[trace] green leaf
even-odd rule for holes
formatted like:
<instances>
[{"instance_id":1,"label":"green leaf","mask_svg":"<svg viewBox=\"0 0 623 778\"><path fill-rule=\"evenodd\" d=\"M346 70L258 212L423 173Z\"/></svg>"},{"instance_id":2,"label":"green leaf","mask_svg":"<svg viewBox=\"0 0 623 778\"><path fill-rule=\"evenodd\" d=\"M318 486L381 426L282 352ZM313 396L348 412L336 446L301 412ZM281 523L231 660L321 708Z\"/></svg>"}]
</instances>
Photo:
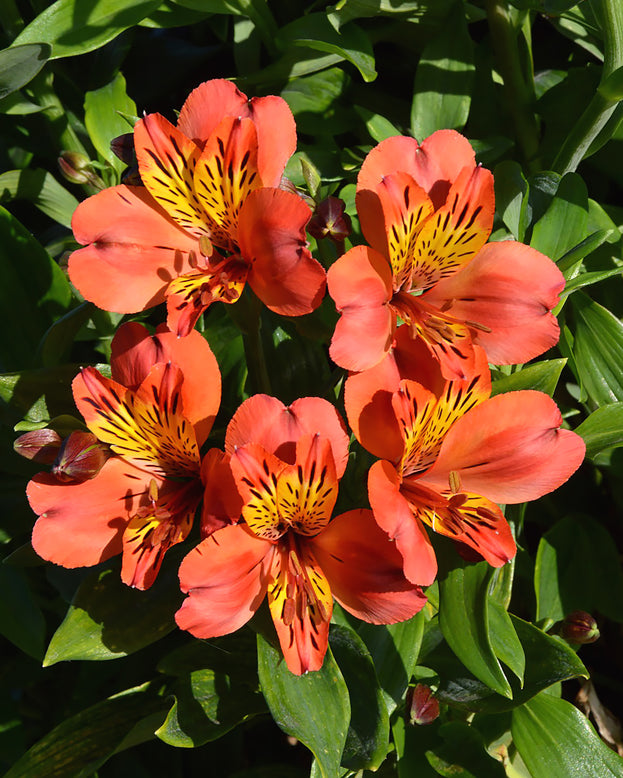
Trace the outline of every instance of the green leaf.
<instances>
[{"instance_id":1,"label":"green leaf","mask_svg":"<svg viewBox=\"0 0 623 778\"><path fill-rule=\"evenodd\" d=\"M508 229L517 240L523 241L530 221L531 210L529 203L529 184L524 176L520 165L516 161L506 160L497 165L494 172L495 196L496 209Z\"/></svg>"},{"instance_id":2,"label":"green leaf","mask_svg":"<svg viewBox=\"0 0 623 778\"><path fill-rule=\"evenodd\" d=\"M598 522L587 516L568 516L559 521L541 539L537 553L534 576L537 605L537 620L548 619L559 621L574 610L598 611L614 621L623 622L623 571L616 546L607 530Z\"/></svg>"},{"instance_id":3,"label":"green leaf","mask_svg":"<svg viewBox=\"0 0 623 778\"><path fill-rule=\"evenodd\" d=\"M544 214L538 220L534 226L530 245L556 261L562 258L564 254L574 247L587 237L588 211L588 198L586 186L581 177L575 173L567 173L560 181L554 197Z\"/></svg>"},{"instance_id":4,"label":"green leaf","mask_svg":"<svg viewBox=\"0 0 623 778\"><path fill-rule=\"evenodd\" d=\"M37 743L5 774L5 778L52 778L90 776L122 745L129 731L142 720L167 709L166 703L147 685L126 691L97 704L64 721Z\"/></svg>"},{"instance_id":5,"label":"green leaf","mask_svg":"<svg viewBox=\"0 0 623 778\"><path fill-rule=\"evenodd\" d=\"M623 374L620 368L623 363L623 325L610 311L593 301L581 291L569 298L576 318L576 324L574 344L574 356L582 386L597 405L604 405L617 401L623 401Z\"/></svg>"},{"instance_id":6,"label":"green leaf","mask_svg":"<svg viewBox=\"0 0 623 778\"><path fill-rule=\"evenodd\" d=\"M359 71L366 82L374 81L377 74L375 68L374 55L369 37L360 27L353 23L347 24L338 31L331 23L327 16L321 13L311 13L288 24L279 30L279 39L284 48L288 46L296 46L309 48L337 55L354 65Z\"/></svg>"},{"instance_id":7,"label":"green leaf","mask_svg":"<svg viewBox=\"0 0 623 778\"><path fill-rule=\"evenodd\" d=\"M340 25L356 18L362 18L377 17L381 15L394 16L408 16L417 20L418 24L426 22L432 23L441 21L447 13L454 0L401 0L397 2L393 0L339 0L331 11L331 18L336 20Z\"/></svg>"},{"instance_id":8,"label":"green leaf","mask_svg":"<svg viewBox=\"0 0 623 778\"><path fill-rule=\"evenodd\" d=\"M547 694L542 694L513 711L511 731L514 743L533 778L552 778L556 776L567 778L621 778L623 774L623 759L605 745L597 735L585 716L569 702Z\"/></svg>"},{"instance_id":9,"label":"green leaf","mask_svg":"<svg viewBox=\"0 0 623 778\"><path fill-rule=\"evenodd\" d=\"M461 3L461 7L456 6L450 13L442 27L441 32L424 48L418 64L415 77L414 92L411 110L411 133L421 141L439 129L462 129L467 121L471 103L471 95L475 71L472 42L468 32L465 17Z\"/></svg>"},{"instance_id":10,"label":"green leaf","mask_svg":"<svg viewBox=\"0 0 623 778\"><path fill-rule=\"evenodd\" d=\"M506 774L503 765L487 753L486 745L482 736L476 728L460 721L451 721L439 726L439 734L443 739L443 744L428 752L427 758L440 775L459 778L505 778Z\"/></svg>"},{"instance_id":11,"label":"green leaf","mask_svg":"<svg viewBox=\"0 0 623 778\"><path fill-rule=\"evenodd\" d=\"M304 743L316 757L323 778L334 778L338 773L342 754L346 740L351 712L347 685L329 649L321 669L298 677L290 673L280 652L258 634L258 670L261 688L274 720L283 731Z\"/></svg>"},{"instance_id":12,"label":"green leaf","mask_svg":"<svg viewBox=\"0 0 623 778\"><path fill-rule=\"evenodd\" d=\"M14 44L45 43L52 47L51 59L76 55L88 52L101 47L128 28L137 24L160 5L160 0L57 0L33 20L17 37Z\"/></svg>"},{"instance_id":13,"label":"green leaf","mask_svg":"<svg viewBox=\"0 0 623 778\"><path fill-rule=\"evenodd\" d=\"M7 211L0 207L0 266L2 277L0 288L0 326L5 333L11 333L11 338L4 338L0 352L0 370L20 369L31 365L40 339L56 316L64 314L69 307L72 297L70 286L64 274L43 248L21 224Z\"/></svg>"},{"instance_id":14,"label":"green leaf","mask_svg":"<svg viewBox=\"0 0 623 778\"><path fill-rule=\"evenodd\" d=\"M373 140L378 143L387 138L401 134L399 129L385 117L359 105L352 106L355 111L365 123L366 128Z\"/></svg>"},{"instance_id":15,"label":"green leaf","mask_svg":"<svg viewBox=\"0 0 623 778\"><path fill-rule=\"evenodd\" d=\"M389 746L389 718L383 695L376 675L373 660L364 643L353 629L335 624L331 626L330 635L331 648L348 688L350 702L351 718L341 763L352 770L368 769L375 770L381 765L387 754Z\"/></svg>"},{"instance_id":16,"label":"green leaf","mask_svg":"<svg viewBox=\"0 0 623 778\"><path fill-rule=\"evenodd\" d=\"M563 273L571 269L579 262L596 249L612 236L612 230L608 229L604 229L593 232L579 243L564 254L557 263L559 268Z\"/></svg>"},{"instance_id":17,"label":"green leaf","mask_svg":"<svg viewBox=\"0 0 623 778\"><path fill-rule=\"evenodd\" d=\"M41 69L50 56L51 50L50 46L44 43L34 43L25 45L14 46L0 51L0 100L29 83Z\"/></svg>"},{"instance_id":18,"label":"green leaf","mask_svg":"<svg viewBox=\"0 0 623 778\"><path fill-rule=\"evenodd\" d=\"M511 618L505 608L493 598L489 598L489 634L495 654L516 676L522 685L523 683L525 668L525 654L521 643L518 637Z\"/></svg>"},{"instance_id":19,"label":"green leaf","mask_svg":"<svg viewBox=\"0 0 623 778\"><path fill-rule=\"evenodd\" d=\"M7 415L7 423L13 423L24 415L29 422L46 422L54 417L66 414L70 415L76 412L71 389L71 382L80 369L78 365L65 365L58 367L24 371L0 375L0 397L11 409L12 413Z\"/></svg>"},{"instance_id":20,"label":"green leaf","mask_svg":"<svg viewBox=\"0 0 623 778\"><path fill-rule=\"evenodd\" d=\"M136 115L136 105L126 92L126 81L121 73L117 73L113 80L101 88L85 93L85 125L94 146L100 155L112 165L120 173L125 167L124 163L112 152L110 146L111 140L118 136L129 132L127 121L119 114Z\"/></svg>"},{"instance_id":21,"label":"green leaf","mask_svg":"<svg viewBox=\"0 0 623 778\"><path fill-rule=\"evenodd\" d=\"M530 389L544 392L552 396L556 388L561 373L566 363L567 359L553 359L531 364L508 376L496 377L492 384L492 396L506 392Z\"/></svg>"},{"instance_id":22,"label":"green leaf","mask_svg":"<svg viewBox=\"0 0 623 778\"><path fill-rule=\"evenodd\" d=\"M589 272L581 274L568 281L563 291L560 296L562 300L579 289L589 286L611 277L620 276L622 272L620 268L610 270Z\"/></svg>"},{"instance_id":23,"label":"green leaf","mask_svg":"<svg viewBox=\"0 0 623 778\"><path fill-rule=\"evenodd\" d=\"M154 585L145 592L128 587L120 581L118 567L92 571L78 588L65 618L52 637L44 659L44 665L49 666L59 662L77 659L86 660L109 660L128 655L161 638L175 628L174 614L183 599L177 583L177 565L171 558L180 555L170 551Z\"/></svg>"},{"instance_id":24,"label":"green leaf","mask_svg":"<svg viewBox=\"0 0 623 778\"><path fill-rule=\"evenodd\" d=\"M495 654L489 632L489 603L488 592L492 570L485 561L477 564L456 566L439 579L440 597L439 623L444 636L454 653L473 674L491 689L508 698L512 697L511 688Z\"/></svg>"},{"instance_id":25,"label":"green leaf","mask_svg":"<svg viewBox=\"0 0 623 778\"><path fill-rule=\"evenodd\" d=\"M42 612L34 597L22 572L9 564L2 563L0 567L0 590L7 594L0 599L0 632L23 651L36 659L41 660L44 650L45 624Z\"/></svg>"},{"instance_id":26,"label":"green leaf","mask_svg":"<svg viewBox=\"0 0 623 778\"><path fill-rule=\"evenodd\" d=\"M601 452L611 448L623 445L623 403L612 403L599 408L589 415L587 419L578 426L574 431L582 437L586 444L586 457L593 458Z\"/></svg>"},{"instance_id":27,"label":"green leaf","mask_svg":"<svg viewBox=\"0 0 623 778\"><path fill-rule=\"evenodd\" d=\"M72 215L78 204L78 200L69 192L49 173L43 170L32 168L27 169L7 171L0 175L0 201L4 202L17 199L23 199L31 202L44 213L55 221L66 227L70 227Z\"/></svg>"}]
</instances>

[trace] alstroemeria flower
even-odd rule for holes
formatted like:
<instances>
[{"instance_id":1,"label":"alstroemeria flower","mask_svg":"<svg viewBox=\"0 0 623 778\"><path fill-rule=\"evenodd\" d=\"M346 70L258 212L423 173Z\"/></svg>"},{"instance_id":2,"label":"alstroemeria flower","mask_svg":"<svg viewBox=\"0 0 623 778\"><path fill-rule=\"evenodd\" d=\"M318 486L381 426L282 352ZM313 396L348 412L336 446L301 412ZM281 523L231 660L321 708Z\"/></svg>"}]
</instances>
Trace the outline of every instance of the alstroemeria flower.
<instances>
[{"instance_id":1,"label":"alstroemeria flower","mask_svg":"<svg viewBox=\"0 0 623 778\"><path fill-rule=\"evenodd\" d=\"M284 168L296 145L295 121L284 99L276 96L249 99L225 79L203 82L184 102L176 127L159 114L146 115L134 128L134 143L143 187L121 185L107 189L79 204L71 224L77 241L86 246L72 254L69 264L70 279L86 298L106 310L131 314L167 300L169 328L183 336L191 330L200 314L214 301L236 302L247 281L261 300L274 312L291 317L309 313L321 302L325 285L325 271L312 257L306 245L305 228L312 212L298 195L279 188Z\"/></svg>"},{"instance_id":2,"label":"alstroemeria flower","mask_svg":"<svg viewBox=\"0 0 623 778\"><path fill-rule=\"evenodd\" d=\"M73 381L74 400L90 431L113 452L94 478L70 482L51 473L38 473L28 485L28 497L32 508L39 517L33 529L32 541L35 551L45 559L69 568L94 565L121 552L123 582L143 590L152 585L168 548L186 538L203 495L200 448L207 437L220 403L221 381L217 362L207 342L195 331L183 340L166 330L152 336L137 322L122 325L112 342L112 379L87 366ZM224 526L218 520L214 527Z\"/></svg>"},{"instance_id":3,"label":"alstroemeria flower","mask_svg":"<svg viewBox=\"0 0 623 778\"><path fill-rule=\"evenodd\" d=\"M390 355L373 369L351 376L346 383L345 401L349 421L360 443L380 459L369 469L368 492L375 519L395 542L403 558L406 578L423 586L433 581L437 571L436 558L425 526L473 549L493 566L499 567L514 557L516 545L499 505L533 500L552 491L566 481L584 460L585 444L577 434L561 428L562 416L550 396L536 391L517 391L490 397L491 386L486 353L476 346L474 370L464 379L444 380L433 358L422 348L406 362L421 367L422 382L401 376L400 362Z\"/></svg>"},{"instance_id":4,"label":"alstroemeria flower","mask_svg":"<svg viewBox=\"0 0 623 778\"><path fill-rule=\"evenodd\" d=\"M288 408L274 398L259 394L244 402L229 425L225 443L237 489L242 498L243 523L217 531L187 555L180 567L181 588L189 595L176 615L177 624L201 639L231 633L248 621L266 596L288 668L296 675L321 668L326 651L334 598L347 610L368 623L385 624L409 619L427 602L420 588L408 582L403 574L400 555L368 510L354 510L331 518L348 455L348 438L339 415L329 403L319 398L300 398Z\"/></svg>"},{"instance_id":5,"label":"alstroemeria flower","mask_svg":"<svg viewBox=\"0 0 623 778\"><path fill-rule=\"evenodd\" d=\"M328 288L340 314L331 345L331 356L338 365L355 372L367 369L378 363L390 349L398 318L408 324L413 338L420 337L439 361L445 378L462 378L474 368L473 343L483 346L493 364L522 363L540 354L557 342L559 330L552 312L565 280L553 261L526 245L508 240L485 245L491 231L494 212L493 176L477 164L469 141L453 130L440 130L420 144L411 137L392 137L378 144L365 159L358 178L356 201L361 227L369 246L356 246L337 260L328 272Z\"/></svg>"}]
</instances>

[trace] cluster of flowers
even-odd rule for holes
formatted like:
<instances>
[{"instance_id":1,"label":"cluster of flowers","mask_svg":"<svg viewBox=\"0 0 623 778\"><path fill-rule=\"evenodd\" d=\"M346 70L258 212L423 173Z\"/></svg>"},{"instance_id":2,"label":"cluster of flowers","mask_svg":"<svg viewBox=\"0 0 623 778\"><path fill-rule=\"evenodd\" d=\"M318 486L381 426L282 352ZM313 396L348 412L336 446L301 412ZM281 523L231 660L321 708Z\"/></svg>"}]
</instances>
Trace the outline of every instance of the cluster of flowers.
<instances>
[{"instance_id":1,"label":"cluster of flowers","mask_svg":"<svg viewBox=\"0 0 623 778\"><path fill-rule=\"evenodd\" d=\"M112 342L111 379L88 366L73 381L74 400L90 432L75 432L63 442L50 431L44 442L55 467L32 478L27 495L37 516L31 541L39 556L66 567L90 566L121 553L123 582L146 590L155 579L167 549L186 539L199 513L201 540L182 561L178 575L186 598L175 619L180 627L203 639L231 633L250 620L266 596L287 665L296 675L322 667L334 600L359 619L380 625L410 619L427 602L422 588L434 580L438 569L427 527L498 567L514 556L516 544L499 505L535 499L558 487L578 468L585 451L580 437L561 427L561 414L551 398L533 390L491 396L490 363L518 363L539 355L558 340L553 310L565 280L551 260L517 241L487 243L495 213L492 174L476 164L470 144L455 131L439 131L422 143L400 136L381 142L365 159L357 181L357 210L366 244L353 247L326 272L309 251L305 232L312 210L281 176L296 145L295 123L286 103L276 95L248 100L232 83L217 79L200 85L184 103L176 127L159 115L146 115L133 130L140 185L116 185L85 200L72 221L76 238L83 246L70 258L69 277L85 298L108 310L132 314L166 301L168 321L153 334L136 322L123 323ZM328 289L340 315L330 347L331 358L347 371L345 406L349 425L359 443L377 458L367 478L370 506L332 517L350 446L348 428L332 404L318 397L302 397L287 407L269 395L253 395L240 406L227 426L224 449L202 451L220 404L221 384L218 364L206 340L193 328L199 315L214 302L235 303L247 282L260 300L279 315L298 316L315 310Z\"/></svg>"}]
</instances>

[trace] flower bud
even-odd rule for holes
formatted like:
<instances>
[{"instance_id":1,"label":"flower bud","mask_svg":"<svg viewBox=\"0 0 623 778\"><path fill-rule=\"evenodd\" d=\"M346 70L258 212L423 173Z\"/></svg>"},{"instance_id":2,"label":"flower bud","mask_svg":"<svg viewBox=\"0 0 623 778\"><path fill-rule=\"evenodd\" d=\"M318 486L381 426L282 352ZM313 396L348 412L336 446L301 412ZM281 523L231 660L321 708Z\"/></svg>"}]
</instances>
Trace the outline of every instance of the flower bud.
<instances>
[{"instance_id":1,"label":"flower bud","mask_svg":"<svg viewBox=\"0 0 623 778\"><path fill-rule=\"evenodd\" d=\"M588 644L594 642L601 636L596 622L593 616L587 612L578 610L573 612L566 616L561 625L561 636L568 642L579 644Z\"/></svg>"},{"instance_id":2,"label":"flower bud","mask_svg":"<svg viewBox=\"0 0 623 778\"><path fill-rule=\"evenodd\" d=\"M34 430L26 433L17 438L14 442L14 449L19 455L36 462L43 464L51 464L55 461L62 443L62 439L58 433L51 429L45 428L38 430Z\"/></svg>"},{"instance_id":3,"label":"flower bud","mask_svg":"<svg viewBox=\"0 0 623 778\"><path fill-rule=\"evenodd\" d=\"M88 184L99 189L104 189L104 183L94 170L90 160L82 153L70 151L62 151L58 159L58 163L60 171L64 178L72 183L79 184Z\"/></svg>"},{"instance_id":4,"label":"flower bud","mask_svg":"<svg viewBox=\"0 0 623 778\"><path fill-rule=\"evenodd\" d=\"M338 243L343 241L352 232L352 225L350 217L345 212L345 203L337 197L329 197L319 203L308 225L308 231L315 239L319 240L327 237L334 242Z\"/></svg>"},{"instance_id":5,"label":"flower bud","mask_svg":"<svg viewBox=\"0 0 623 778\"><path fill-rule=\"evenodd\" d=\"M432 723L439 715L439 700L434 696L430 687L424 684L419 683L410 690L407 698L407 702L409 713L409 721L412 725L417 724L419 725Z\"/></svg>"},{"instance_id":6,"label":"flower bud","mask_svg":"<svg viewBox=\"0 0 623 778\"><path fill-rule=\"evenodd\" d=\"M99 472L109 456L109 451L91 432L74 431L64 441L52 468L52 472L60 481L67 482L73 481L80 482L94 478Z\"/></svg>"},{"instance_id":7,"label":"flower bud","mask_svg":"<svg viewBox=\"0 0 623 778\"><path fill-rule=\"evenodd\" d=\"M111 150L123 163L129 167L135 165L137 161L136 158L133 133L127 133L122 135L118 136L111 140L110 145Z\"/></svg>"}]
</instances>

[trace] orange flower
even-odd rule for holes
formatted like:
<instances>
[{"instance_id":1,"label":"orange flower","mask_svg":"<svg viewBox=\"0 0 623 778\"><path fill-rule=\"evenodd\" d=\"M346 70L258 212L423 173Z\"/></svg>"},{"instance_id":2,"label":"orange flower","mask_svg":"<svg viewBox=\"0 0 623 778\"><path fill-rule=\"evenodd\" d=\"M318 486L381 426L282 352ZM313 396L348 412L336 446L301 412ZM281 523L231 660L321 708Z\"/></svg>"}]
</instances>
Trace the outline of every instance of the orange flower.
<instances>
[{"instance_id":1,"label":"orange flower","mask_svg":"<svg viewBox=\"0 0 623 778\"><path fill-rule=\"evenodd\" d=\"M266 596L288 668L296 675L321 668L326 650L334 596L347 611L368 622L382 624L407 620L427 602L419 587L408 583L402 572L400 554L375 522L369 510L354 510L331 519L348 453L348 439L339 416L330 404L319 398L300 398L287 409L276 399L259 394L245 401L229 425L226 442L237 490L241 497L244 523L219 530L188 554L180 568L181 588L189 595L176 615L177 624L201 639L231 633L248 621Z\"/></svg>"},{"instance_id":2,"label":"orange flower","mask_svg":"<svg viewBox=\"0 0 623 778\"><path fill-rule=\"evenodd\" d=\"M485 244L491 231L494 212L493 176L475 163L474 153L467 140L454 131L442 129L419 145L413 138L395 137L383 141L368 154L358 177L356 202L363 232L370 246L356 246L337 260L328 272L328 288L342 317L337 323L330 350L333 361L349 370L360 371L376 365L390 350L398 318L408 324L413 338L421 338L438 361L446 378L462 378L474 368L474 342L484 347L493 363L502 364L527 361L558 342L558 326L551 312L564 285L564 277L550 259L523 244L508 241Z\"/></svg>"},{"instance_id":3,"label":"orange flower","mask_svg":"<svg viewBox=\"0 0 623 778\"><path fill-rule=\"evenodd\" d=\"M424 526L470 547L496 568L515 556L515 542L498 503L511 504L536 499L563 484L582 463L586 445L577 434L561 428L562 416L550 397L538 391L516 391L490 398L490 375L484 350L475 346L475 369L463 380L445 380L427 349L400 332L399 361L393 352L377 366L347 379L345 401L349 421L359 442L379 459L369 471L368 494L376 521L395 542L403 558L406 578L424 586L435 579L437 568L434 552ZM419 380L412 380L414 365L419 369Z\"/></svg>"},{"instance_id":4,"label":"orange flower","mask_svg":"<svg viewBox=\"0 0 623 778\"><path fill-rule=\"evenodd\" d=\"M221 79L205 82L191 93L181 110L177 127L158 114L146 115L134 128L134 143L143 186L114 186L88 199L77 208L72 224L76 239L86 247L73 253L68 266L71 280L87 299L108 310L124 313L137 312L167 299L169 328L181 335L189 333L202 311L217 299L230 304L238 299L247 281L266 306L283 315L294 316L309 313L321 302L325 285L325 273L306 248L305 227L312 212L297 194L279 188L284 167L296 146L295 122L285 101L276 96L248 99L231 83Z\"/></svg>"},{"instance_id":5,"label":"orange flower","mask_svg":"<svg viewBox=\"0 0 623 778\"><path fill-rule=\"evenodd\" d=\"M70 568L96 564L117 554L122 553L122 581L143 590L153 584L167 548L186 539L203 492L199 450L209 433L220 402L220 372L207 342L195 331L183 340L164 330L151 337L145 328L135 322L121 326L112 343L112 380L88 366L73 380L75 402L91 432L114 452L94 478L78 482L41 472L28 483L28 499L39 518L34 527L32 541L36 552L45 559ZM213 528L224 524L213 520Z\"/></svg>"}]
</instances>

